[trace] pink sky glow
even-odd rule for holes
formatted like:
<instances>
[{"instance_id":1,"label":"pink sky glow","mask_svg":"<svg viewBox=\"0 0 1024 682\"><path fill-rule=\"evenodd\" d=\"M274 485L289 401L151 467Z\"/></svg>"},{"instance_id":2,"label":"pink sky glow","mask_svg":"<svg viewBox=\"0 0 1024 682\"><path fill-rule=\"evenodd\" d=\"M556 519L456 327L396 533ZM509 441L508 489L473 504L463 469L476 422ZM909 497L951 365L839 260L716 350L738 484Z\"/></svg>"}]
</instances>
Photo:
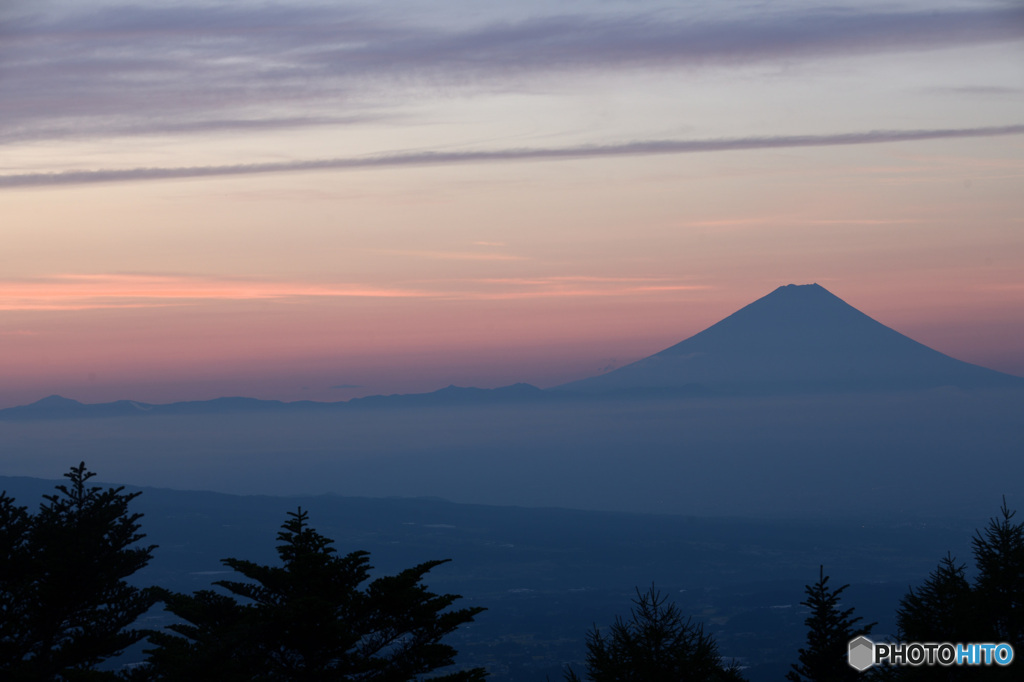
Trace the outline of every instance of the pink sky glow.
<instances>
[{"instance_id":1,"label":"pink sky glow","mask_svg":"<svg viewBox=\"0 0 1024 682\"><path fill-rule=\"evenodd\" d=\"M28 403L54 393L88 402L124 399L159 402L239 395L287 400L340 400L367 394L430 391L451 384L490 387L523 381L546 387L600 373L673 345L783 284L816 282L886 325L957 358L1024 376L1024 12L1001 2L879 3L777 3L770 12L728 1L705 11L674 3L575 3L569 11L531 3L496 3L465 12L461 2L323 5L296 1L286 11L260 3L181 3L165 11L141 6L131 13L101 0L81 3L13 3L0 10L5 32L0 58L0 407Z\"/></svg>"}]
</instances>

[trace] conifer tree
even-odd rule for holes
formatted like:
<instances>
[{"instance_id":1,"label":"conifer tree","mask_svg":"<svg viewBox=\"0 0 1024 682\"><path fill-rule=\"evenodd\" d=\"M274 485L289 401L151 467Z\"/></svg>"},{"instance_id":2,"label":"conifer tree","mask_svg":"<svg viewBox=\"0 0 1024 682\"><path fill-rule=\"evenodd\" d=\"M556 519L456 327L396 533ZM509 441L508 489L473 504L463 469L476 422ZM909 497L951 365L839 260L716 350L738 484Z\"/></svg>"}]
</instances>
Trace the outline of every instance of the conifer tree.
<instances>
[{"instance_id":1,"label":"conifer tree","mask_svg":"<svg viewBox=\"0 0 1024 682\"><path fill-rule=\"evenodd\" d=\"M901 602L897 615L900 640L906 642L1007 642L1019 651L1024 645L1021 640L1021 611L1024 606L1024 524L1011 522L1016 512L1008 509L1005 498L1000 509L1001 518L991 518L984 531L976 531L972 541L977 574L973 585L969 585L965 577L965 569L948 554L920 588L910 590ZM1011 680L1020 677L1014 666L968 667L952 666L944 669L903 667L893 670L898 680Z\"/></svg>"},{"instance_id":2,"label":"conifer tree","mask_svg":"<svg viewBox=\"0 0 1024 682\"><path fill-rule=\"evenodd\" d=\"M171 632L150 633L150 641L156 645L139 677L160 680L216 679L226 682L260 680L350 680L392 682L426 679L422 676L453 664L456 650L441 640L459 626L469 622L484 609L478 607L447 610L459 595L430 593L421 582L427 572L445 561L428 561L393 576L380 577L369 582L369 554L359 551L338 557L331 541L308 526L308 514L300 509L290 514L278 535L281 566L267 566L240 559L226 559L222 562L242 575L247 581L216 581L229 595L207 590L188 595L163 592L166 608L183 621L168 627ZM428 678L448 682L474 682L486 677L480 668Z\"/></svg>"},{"instance_id":3,"label":"conifer tree","mask_svg":"<svg viewBox=\"0 0 1024 682\"><path fill-rule=\"evenodd\" d=\"M592 682L722 682L743 680L736 668L723 663L714 639L690 619L684 619L680 610L652 586L646 593L637 592L629 621L617 616L606 636L596 627L587 633L586 679ZM565 672L565 682L580 682L578 675L570 669Z\"/></svg>"},{"instance_id":4,"label":"conifer tree","mask_svg":"<svg viewBox=\"0 0 1024 682\"><path fill-rule=\"evenodd\" d=\"M12 672L31 648L30 634L25 626L31 606L26 597L29 593L33 573L29 549L31 520L26 507L16 505L15 501L4 492L0 494L0 671Z\"/></svg>"},{"instance_id":5,"label":"conifer tree","mask_svg":"<svg viewBox=\"0 0 1024 682\"><path fill-rule=\"evenodd\" d=\"M97 665L144 637L142 632L129 627L156 602L152 591L132 587L124 580L149 563L154 546L138 546L145 534L139 533L141 514L129 512L128 506L140 493L123 494L124 487L104 489L86 484L95 474L86 469L84 462L64 475L71 483L57 486L58 494L46 495L38 513L32 516L4 495L0 496L0 538L4 560L0 578L0 676L3 680L114 679L114 673L96 671Z\"/></svg>"},{"instance_id":6,"label":"conifer tree","mask_svg":"<svg viewBox=\"0 0 1024 682\"><path fill-rule=\"evenodd\" d=\"M901 601L897 611L897 623L900 641L923 642L967 642L976 640L979 634L974 597L965 575L966 565L957 564L955 558L948 554L918 589L911 588Z\"/></svg>"},{"instance_id":7,"label":"conifer tree","mask_svg":"<svg viewBox=\"0 0 1024 682\"><path fill-rule=\"evenodd\" d=\"M947 642L958 643L976 641L982 629L973 591L965 576L966 565L956 563L955 558L948 554L918 589L911 588L901 601L897 610L897 640L901 642ZM889 678L909 682L919 680L942 680L948 682L978 679L979 670L955 666L946 668L901 666L886 668Z\"/></svg>"},{"instance_id":8,"label":"conifer tree","mask_svg":"<svg viewBox=\"0 0 1024 682\"><path fill-rule=\"evenodd\" d=\"M807 599L800 604L810 609L810 614L804 623L808 628L806 648L799 649L799 664L793 664L786 678L792 682L840 682L859 679L862 675L848 664L847 659L849 641L859 636L869 634L875 623L857 627L862 618L853 616L854 608L840 610L840 596L850 585L844 585L834 590L828 586L829 576L824 575L823 566L819 566L819 581L805 588Z\"/></svg>"},{"instance_id":9,"label":"conifer tree","mask_svg":"<svg viewBox=\"0 0 1024 682\"><path fill-rule=\"evenodd\" d=\"M989 625L988 641L1007 642L1017 650L1024 651L1024 523L1011 522L1017 511L1009 510L1004 496L1000 510L1001 518L992 518L984 531L976 531L972 543L978 576L975 582L975 597L980 607L980 622Z\"/></svg>"}]
</instances>

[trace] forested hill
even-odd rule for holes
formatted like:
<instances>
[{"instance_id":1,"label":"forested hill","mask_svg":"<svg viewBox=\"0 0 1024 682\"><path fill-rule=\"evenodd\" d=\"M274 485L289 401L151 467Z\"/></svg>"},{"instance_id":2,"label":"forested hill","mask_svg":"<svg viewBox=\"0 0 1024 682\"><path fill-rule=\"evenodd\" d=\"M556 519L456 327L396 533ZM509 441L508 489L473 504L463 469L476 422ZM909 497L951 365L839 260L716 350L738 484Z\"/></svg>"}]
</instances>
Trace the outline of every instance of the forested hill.
<instances>
[{"instance_id":1,"label":"forested hill","mask_svg":"<svg viewBox=\"0 0 1024 682\"><path fill-rule=\"evenodd\" d=\"M151 564L132 579L139 585L156 584L182 593L207 588L212 580L232 577L219 560L230 556L273 564L276 535L287 512L303 507L317 531L336 540L338 552L369 550L376 574L388 574L430 559L452 558L428 576L431 589L463 595L465 604L488 607L471 627L458 634L460 661L487 666L496 682L559 678L561 663L583 659L583 634L593 623L608 623L628 608L635 587L656 584L684 609L706 621L725 655L744 657L750 681L780 679L802 644L804 629L800 605L804 585L816 577L819 564L825 564L840 583L853 583L847 596L869 620L879 620L881 631L892 631L894 607L909 585L920 581L947 550L967 557L970 533L985 519L894 519L886 523L750 520L457 504L437 499L371 499L328 495L308 497L243 496L149 488L128 488L142 493L131 505L145 515L139 521L147 543L157 544ZM1 477L0 487L32 509L57 481Z\"/></svg>"}]
</instances>

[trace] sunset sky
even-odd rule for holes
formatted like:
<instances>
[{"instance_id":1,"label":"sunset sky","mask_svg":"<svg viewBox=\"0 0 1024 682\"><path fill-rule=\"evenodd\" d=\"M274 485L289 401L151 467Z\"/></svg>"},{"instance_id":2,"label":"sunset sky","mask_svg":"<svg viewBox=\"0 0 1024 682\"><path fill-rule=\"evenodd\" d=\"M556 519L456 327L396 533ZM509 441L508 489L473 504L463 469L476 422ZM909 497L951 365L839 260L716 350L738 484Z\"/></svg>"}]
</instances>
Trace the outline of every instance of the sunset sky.
<instances>
[{"instance_id":1,"label":"sunset sky","mask_svg":"<svg viewBox=\"0 0 1024 682\"><path fill-rule=\"evenodd\" d=\"M492 387L521 381L547 387L615 368L680 341L782 284L816 282L883 323L954 357L1024 376L1024 6L1019 1L659 2L644 1L315 3L207 2L112 3L95 0L6 0L0 14L0 408L56 393L90 403L127 398L155 403L238 395L287 400L341 400L365 394L431 391L450 384Z\"/></svg>"}]
</instances>

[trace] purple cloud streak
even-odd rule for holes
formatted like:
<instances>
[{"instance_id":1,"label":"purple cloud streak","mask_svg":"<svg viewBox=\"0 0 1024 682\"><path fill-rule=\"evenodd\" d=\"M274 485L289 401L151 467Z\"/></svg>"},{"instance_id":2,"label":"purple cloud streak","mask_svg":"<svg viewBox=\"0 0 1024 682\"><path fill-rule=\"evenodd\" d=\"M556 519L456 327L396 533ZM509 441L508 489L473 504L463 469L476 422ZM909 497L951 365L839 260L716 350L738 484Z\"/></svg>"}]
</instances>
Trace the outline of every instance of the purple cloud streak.
<instances>
[{"instance_id":1,"label":"purple cloud streak","mask_svg":"<svg viewBox=\"0 0 1024 682\"><path fill-rule=\"evenodd\" d=\"M1024 134L1024 124L998 127L919 130L886 130L828 135L807 135L710 139L706 140L669 140L639 141L615 145L590 145L555 148L530 148L452 152L415 152L357 158L339 158L270 163L188 167L142 168L0 175L0 188L31 187L263 174L303 171L360 169L527 160L548 160L729 151L805 147L838 146Z\"/></svg>"},{"instance_id":2,"label":"purple cloud streak","mask_svg":"<svg viewBox=\"0 0 1024 682\"><path fill-rule=\"evenodd\" d=\"M649 10L626 15L559 15L446 29L375 10L296 5L247 6L242 5L165 7L123 6L65 15L31 14L0 16L0 142L145 133L179 134L194 131L314 125L335 118L342 122L380 116L393 108L404 86L491 87L512 77L584 70L694 67L738 64L777 59L809 59L867 53L917 51L1024 40L1024 6L995 6L955 10L852 11L825 8L764 12L756 16L693 20Z\"/></svg>"}]
</instances>

